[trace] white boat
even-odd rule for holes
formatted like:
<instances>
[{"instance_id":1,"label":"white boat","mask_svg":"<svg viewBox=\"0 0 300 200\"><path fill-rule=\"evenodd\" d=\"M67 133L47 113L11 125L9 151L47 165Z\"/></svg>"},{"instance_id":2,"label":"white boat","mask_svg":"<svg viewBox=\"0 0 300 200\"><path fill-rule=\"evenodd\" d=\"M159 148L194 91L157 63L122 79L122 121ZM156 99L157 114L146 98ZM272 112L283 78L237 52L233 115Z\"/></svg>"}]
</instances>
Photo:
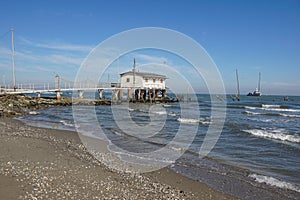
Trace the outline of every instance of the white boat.
<instances>
[{"instance_id":1,"label":"white boat","mask_svg":"<svg viewBox=\"0 0 300 200\"><path fill-rule=\"evenodd\" d=\"M259 73L259 74L258 89L257 87L255 91L251 93L250 91L247 95L248 96L261 96L262 94L260 90L260 83L261 77L261 73Z\"/></svg>"}]
</instances>

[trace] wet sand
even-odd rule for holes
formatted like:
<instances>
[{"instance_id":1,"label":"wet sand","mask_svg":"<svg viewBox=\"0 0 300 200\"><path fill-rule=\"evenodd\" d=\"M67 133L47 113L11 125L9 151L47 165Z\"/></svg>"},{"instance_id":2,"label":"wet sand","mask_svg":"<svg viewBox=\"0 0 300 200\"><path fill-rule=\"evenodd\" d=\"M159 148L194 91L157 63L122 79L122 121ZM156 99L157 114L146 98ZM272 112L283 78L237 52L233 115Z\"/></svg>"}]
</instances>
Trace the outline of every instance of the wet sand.
<instances>
[{"instance_id":1,"label":"wet sand","mask_svg":"<svg viewBox=\"0 0 300 200\"><path fill-rule=\"evenodd\" d=\"M0 197L3 199L58 199L62 198L71 199L236 199L236 198L215 190L202 183L189 179L178 174L167 168L162 169L157 171L138 175L117 172L106 167L88 153L75 132L31 127L11 118L2 118L0 120Z\"/></svg>"}]
</instances>

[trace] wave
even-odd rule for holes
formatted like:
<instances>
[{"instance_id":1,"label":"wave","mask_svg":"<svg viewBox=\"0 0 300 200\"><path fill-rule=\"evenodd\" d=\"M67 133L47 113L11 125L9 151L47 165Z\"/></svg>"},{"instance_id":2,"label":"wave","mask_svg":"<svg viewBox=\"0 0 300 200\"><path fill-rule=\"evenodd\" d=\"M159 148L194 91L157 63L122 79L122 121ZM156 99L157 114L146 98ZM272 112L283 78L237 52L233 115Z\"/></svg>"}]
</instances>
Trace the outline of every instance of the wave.
<instances>
[{"instance_id":1,"label":"wave","mask_svg":"<svg viewBox=\"0 0 300 200\"><path fill-rule=\"evenodd\" d=\"M256 107L246 106L243 108L253 110L261 109L262 108Z\"/></svg>"},{"instance_id":2,"label":"wave","mask_svg":"<svg viewBox=\"0 0 300 200\"><path fill-rule=\"evenodd\" d=\"M30 111L29 114L32 115L38 115L39 113L35 111Z\"/></svg>"},{"instance_id":3,"label":"wave","mask_svg":"<svg viewBox=\"0 0 300 200\"><path fill-rule=\"evenodd\" d=\"M198 119L184 118L179 118L176 120L182 123L192 124L196 124L200 123L200 120Z\"/></svg>"},{"instance_id":4,"label":"wave","mask_svg":"<svg viewBox=\"0 0 300 200\"><path fill-rule=\"evenodd\" d=\"M65 121L66 120L60 120L60 124L61 123L66 126L70 127L74 127L75 125L73 123Z\"/></svg>"},{"instance_id":5,"label":"wave","mask_svg":"<svg viewBox=\"0 0 300 200\"><path fill-rule=\"evenodd\" d=\"M192 124L198 124L200 123L206 125L208 125L212 122L210 121L203 121L206 119L201 119L185 118L178 118L177 121L181 122L179 123Z\"/></svg>"},{"instance_id":6,"label":"wave","mask_svg":"<svg viewBox=\"0 0 300 200\"><path fill-rule=\"evenodd\" d=\"M298 109L292 109L278 108L262 108L262 110L279 111L277 112L300 112L300 110Z\"/></svg>"},{"instance_id":7,"label":"wave","mask_svg":"<svg viewBox=\"0 0 300 200\"><path fill-rule=\"evenodd\" d=\"M127 151L121 150L119 149L121 148L114 148L117 146L113 145L109 145L108 148L108 149L110 152L118 154L119 158L124 161L128 163L129 162L133 162L136 164L141 164L151 166L153 167L158 166L163 166L163 167L174 163L174 160L171 159L175 156L174 155L168 156L168 155L156 154L153 156L143 156L143 154L133 153L128 153Z\"/></svg>"},{"instance_id":8,"label":"wave","mask_svg":"<svg viewBox=\"0 0 300 200\"><path fill-rule=\"evenodd\" d=\"M300 118L300 115L293 115L283 114L279 114L280 116L287 117Z\"/></svg>"},{"instance_id":9,"label":"wave","mask_svg":"<svg viewBox=\"0 0 300 200\"><path fill-rule=\"evenodd\" d=\"M300 192L300 187L297 186L293 184L283 181L277 179L272 177L266 176L255 174L250 174L249 177L254 179L256 181L260 183L264 183L268 185L275 186L280 188L292 190L298 192Z\"/></svg>"},{"instance_id":10,"label":"wave","mask_svg":"<svg viewBox=\"0 0 300 200\"><path fill-rule=\"evenodd\" d=\"M274 116L280 116L285 117L296 118L300 118L300 115L291 114L277 113L262 113L247 111L247 110L243 112L243 113L251 115L259 115Z\"/></svg>"},{"instance_id":11,"label":"wave","mask_svg":"<svg viewBox=\"0 0 300 200\"><path fill-rule=\"evenodd\" d=\"M248 111L243 112L250 115L262 115L264 113L259 113Z\"/></svg>"},{"instance_id":12,"label":"wave","mask_svg":"<svg viewBox=\"0 0 300 200\"><path fill-rule=\"evenodd\" d=\"M248 118L248 120L260 122L270 123L271 122L275 122L275 120L271 119L266 119L252 118Z\"/></svg>"},{"instance_id":13,"label":"wave","mask_svg":"<svg viewBox=\"0 0 300 200\"><path fill-rule=\"evenodd\" d=\"M172 112L168 113L169 116L176 116L176 113Z\"/></svg>"},{"instance_id":14,"label":"wave","mask_svg":"<svg viewBox=\"0 0 300 200\"><path fill-rule=\"evenodd\" d=\"M165 111L154 111L151 113L161 115L166 115L168 113Z\"/></svg>"},{"instance_id":15,"label":"wave","mask_svg":"<svg viewBox=\"0 0 300 200\"><path fill-rule=\"evenodd\" d=\"M182 153L181 154L187 151L186 150L186 149L180 147L176 147L171 145L169 148L174 151L178 153Z\"/></svg>"},{"instance_id":16,"label":"wave","mask_svg":"<svg viewBox=\"0 0 300 200\"><path fill-rule=\"evenodd\" d=\"M116 131L112 131L113 133L119 136L122 136L125 135L120 132Z\"/></svg>"},{"instance_id":17,"label":"wave","mask_svg":"<svg viewBox=\"0 0 300 200\"><path fill-rule=\"evenodd\" d=\"M262 107L265 108L280 108L281 106L282 105L278 105L274 104L276 105L262 104Z\"/></svg>"},{"instance_id":18,"label":"wave","mask_svg":"<svg viewBox=\"0 0 300 200\"><path fill-rule=\"evenodd\" d=\"M168 107L172 107L172 105L166 104L164 104L163 107L167 108Z\"/></svg>"},{"instance_id":19,"label":"wave","mask_svg":"<svg viewBox=\"0 0 300 200\"><path fill-rule=\"evenodd\" d=\"M280 132L284 131L280 129L278 130L274 130L270 132L271 131L255 129L251 129L249 130L243 130L243 131L251 134L255 136L266 138L278 140L291 142L296 143L300 143L300 137L298 136L292 135L288 135Z\"/></svg>"},{"instance_id":20,"label":"wave","mask_svg":"<svg viewBox=\"0 0 300 200\"><path fill-rule=\"evenodd\" d=\"M258 107L246 106L243 108L250 110L265 110L269 111L284 112L300 112L300 110L299 109L295 109L281 108L280 105L264 105L263 103L262 107Z\"/></svg>"}]
</instances>

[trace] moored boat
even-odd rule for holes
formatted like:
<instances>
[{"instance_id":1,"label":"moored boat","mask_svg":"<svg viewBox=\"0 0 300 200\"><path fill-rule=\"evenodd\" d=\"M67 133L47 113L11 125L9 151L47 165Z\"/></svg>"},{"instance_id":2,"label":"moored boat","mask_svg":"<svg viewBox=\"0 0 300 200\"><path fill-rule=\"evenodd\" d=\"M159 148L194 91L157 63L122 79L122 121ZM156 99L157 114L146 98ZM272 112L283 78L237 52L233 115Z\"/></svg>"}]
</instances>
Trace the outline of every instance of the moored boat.
<instances>
[{"instance_id":1,"label":"moored boat","mask_svg":"<svg viewBox=\"0 0 300 200\"><path fill-rule=\"evenodd\" d=\"M262 94L260 90L260 83L261 77L261 73L259 73L258 88L255 88L257 89L253 92L250 92L246 95L249 96L261 96Z\"/></svg>"}]
</instances>

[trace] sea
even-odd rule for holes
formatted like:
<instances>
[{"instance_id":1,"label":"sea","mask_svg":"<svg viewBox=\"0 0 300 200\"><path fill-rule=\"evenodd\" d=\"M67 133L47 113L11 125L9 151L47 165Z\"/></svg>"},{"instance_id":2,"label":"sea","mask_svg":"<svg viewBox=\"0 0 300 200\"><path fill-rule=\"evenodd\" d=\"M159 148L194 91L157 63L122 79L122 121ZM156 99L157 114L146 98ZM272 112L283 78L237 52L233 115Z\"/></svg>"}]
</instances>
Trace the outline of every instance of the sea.
<instances>
[{"instance_id":1,"label":"sea","mask_svg":"<svg viewBox=\"0 0 300 200\"><path fill-rule=\"evenodd\" d=\"M240 96L240 102L228 95L224 98L217 95L198 94L190 97L190 101L181 103L155 104L158 109L150 109L154 104L129 104L128 111L130 120L141 126L151 125L153 119L165 120L160 130L155 132L149 137L139 137L126 131L120 130L114 116L114 108L110 106L93 106L100 125L106 135L115 145L130 151L138 152L148 150L162 148L173 140L180 127L190 127L197 132L191 140L176 140L176 143L189 141L190 144L178 144L179 148L171 149L181 155L175 162L170 162L168 167L174 171L194 180L203 182L216 189L243 199L300 199L300 96L289 96L287 101L284 96L266 95L259 97ZM60 107L53 106L42 110L32 111L27 115L17 118L31 126L74 131L78 128L74 122L72 106ZM216 143L208 154L203 156L199 153L210 125L218 122L218 118L211 119L212 107L218 101L221 102L219 109L226 112L224 124ZM94 137L98 137L97 129L87 126L87 131ZM183 111L192 114L195 110L199 110L200 115L182 115ZM84 112L84 105L81 115L89 121L88 112ZM127 117L119 118L125 125ZM62 94L71 97L70 93ZM91 98L95 98L95 94L91 94Z\"/></svg>"}]
</instances>

